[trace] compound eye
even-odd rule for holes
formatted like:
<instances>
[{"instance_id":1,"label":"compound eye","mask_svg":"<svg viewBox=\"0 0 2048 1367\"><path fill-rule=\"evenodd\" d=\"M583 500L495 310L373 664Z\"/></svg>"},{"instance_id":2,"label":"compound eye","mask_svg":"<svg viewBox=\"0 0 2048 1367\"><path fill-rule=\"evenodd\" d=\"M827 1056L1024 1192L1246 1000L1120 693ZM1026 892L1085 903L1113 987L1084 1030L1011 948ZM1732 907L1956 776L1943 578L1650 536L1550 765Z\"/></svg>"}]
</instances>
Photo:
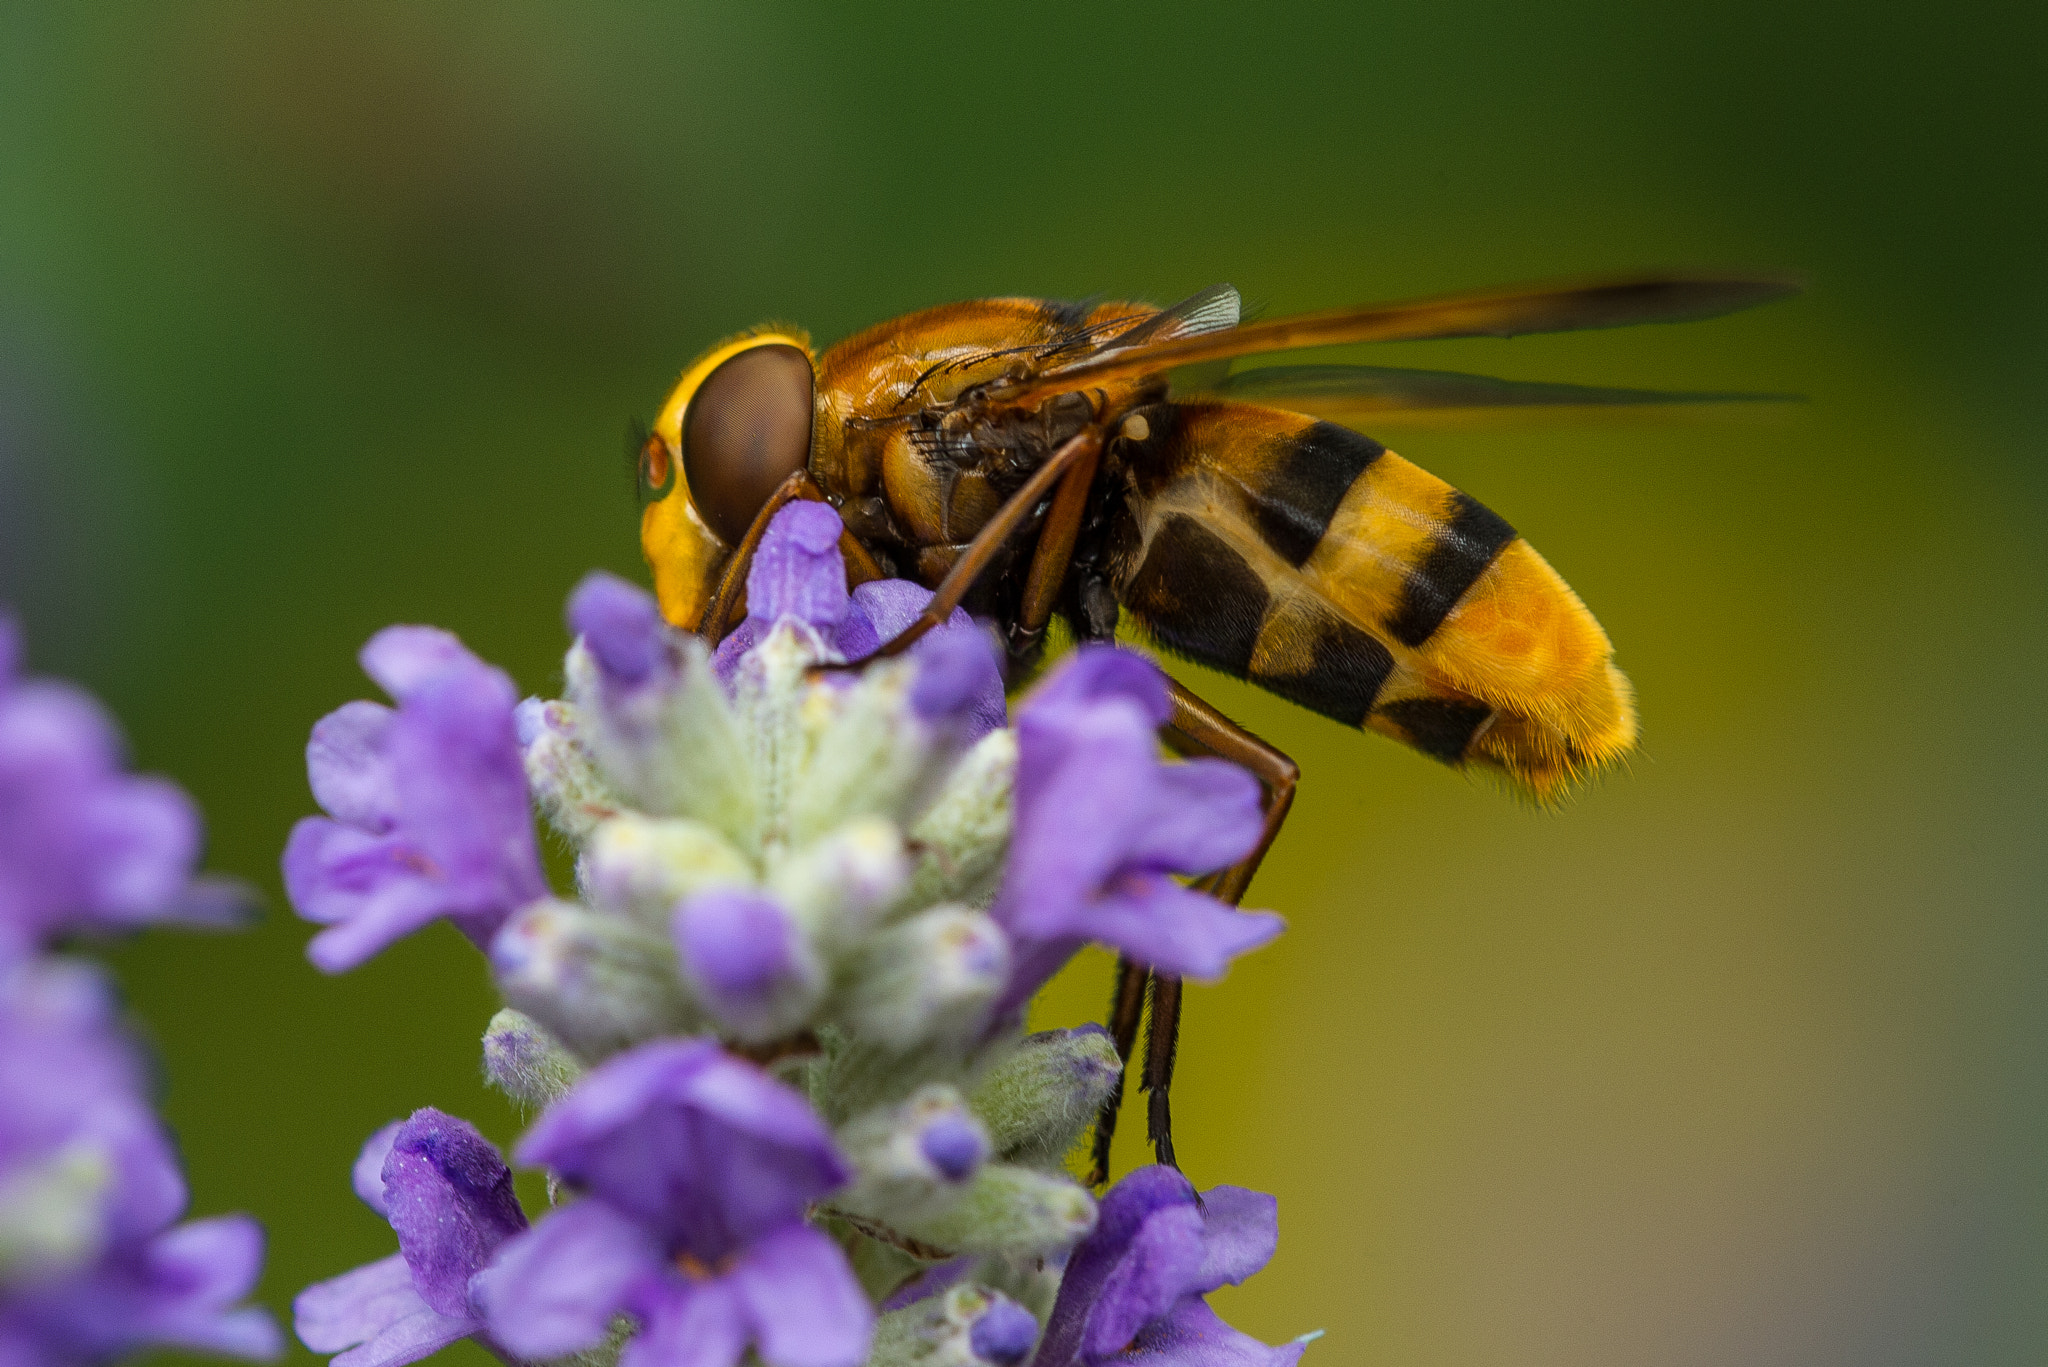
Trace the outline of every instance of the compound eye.
<instances>
[{"instance_id":1,"label":"compound eye","mask_svg":"<svg viewBox=\"0 0 2048 1367\"><path fill-rule=\"evenodd\" d=\"M682 463L691 498L709 529L728 545L738 545L771 495L786 478L807 464L813 413L813 375L809 359L799 347L771 343L743 351L723 362L704 380L689 402L682 431Z\"/></svg>"}]
</instances>

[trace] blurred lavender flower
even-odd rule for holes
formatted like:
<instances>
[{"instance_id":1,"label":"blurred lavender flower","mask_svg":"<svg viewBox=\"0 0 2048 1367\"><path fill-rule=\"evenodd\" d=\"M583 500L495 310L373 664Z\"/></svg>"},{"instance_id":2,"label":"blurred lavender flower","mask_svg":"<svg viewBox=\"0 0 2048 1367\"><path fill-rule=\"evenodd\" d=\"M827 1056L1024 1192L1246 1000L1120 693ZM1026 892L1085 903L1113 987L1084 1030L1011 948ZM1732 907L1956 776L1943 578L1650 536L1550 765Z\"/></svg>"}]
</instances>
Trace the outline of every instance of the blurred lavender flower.
<instances>
[{"instance_id":1,"label":"blurred lavender flower","mask_svg":"<svg viewBox=\"0 0 2048 1367\"><path fill-rule=\"evenodd\" d=\"M145 1078L132 1046L120 1029L107 987L96 972L80 964L47 960L15 965L0 976L0 1363L47 1367L103 1363L150 1345L174 1346L258 1359L273 1358L282 1347L276 1327L261 1309L236 1306L252 1291L260 1270L263 1234L248 1217L232 1216L174 1224L186 1206L187 1192L167 1137L146 1102Z\"/></svg>"},{"instance_id":2,"label":"blurred lavender flower","mask_svg":"<svg viewBox=\"0 0 2048 1367\"><path fill-rule=\"evenodd\" d=\"M374 636L359 656L364 670L400 703L396 710L368 702L350 702L317 723L307 749L309 778L316 798L332 818L308 817L295 826L283 860L287 891L302 917L329 927L309 944L309 958L328 973L354 967L392 942L444 916L481 946L513 910L547 892L537 854L513 715L517 698L507 677L478 660L449 633L422 627L392 627Z\"/></svg>"},{"instance_id":3,"label":"blurred lavender flower","mask_svg":"<svg viewBox=\"0 0 2048 1367\"><path fill-rule=\"evenodd\" d=\"M509 1350L526 1358L548 1358L597 1346L617 1312L630 1311L640 1325L620 1360L624 1367L686 1361L699 1367L731 1367L751 1344L771 1367L856 1367L865 1356L873 1313L839 1246L804 1220L808 1205L852 1176L829 1131L799 1094L705 1041L646 1044L599 1067L547 1112L518 1148L520 1161L546 1166L584 1195L509 1244L476 1286L491 1331Z\"/></svg>"},{"instance_id":4,"label":"blurred lavender flower","mask_svg":"<svg viewBox=\"0 0 2048 1367\"><path fill-rule=\"evenodd\" d=\"M199 812L186 794L166 779L125 773L123 748L113 721L90 695L64 682L20 677L21 640L14 618L0 610L0 966L39 952L56 936L79 931L113 932L167 920L216 925L234 920L245 904L242 894L224 881L193 878L202 838Z\"/></svg>"},{"instance_id":5,"label":"blurred lavender flower","mask_svg":"<svg viewBox=\"0 0 2048 1367\"><path fill-rule=\"evenodd\" d=\"M304 1290L293 1305L300 1340L316 1352L337 1353L335 1367L392 1367L417 1361L462 1338L482 1336L484 1326L470 1306L469 1283L505 1241L528 1227L513 1192L511 1174L498 1150L466 1122L428 1107L381 1129L365 1144L354 1170L354 1188L367 1205L388 1219L399 1238L400 1252Z\"/></svg>"},{"instance_id":6,"label":"blurred lavender flower","mask_svg":"<svg viewBox=\"0 0 2048 1367\"><path fill-rule=\"evenodd\" d=\"M1117 1362L1151 1367L1290 1367L1302 1354L1307 1338L1272 1348L1228 1326L1209 1309L1202 1297L1222 1285L1239 1283L1268 1263L1277 1246L1276 1202L1269 1196L1232 1186L1216 1186L1198 1198L1188 1180L1172 1168L1149 1166L1131 1172L1101 1200L1098 1226L1069 1258L1033 1367L1100 1367Z\"/></svg>"},{"instance_id":7,"label":"blurred lavender flower","mask_svg":"<svg viewBox=\"0 0 2048 1367\"><path fill-rule=\"evenodd\" d=\"M262 1256L262 1230L242 1215L178 1223L188 1194L168 1137L150 1106L148 1078L101 975L84 965L42 955L52 937L74 932L118 930L169 919L218 925L239 915L245 900L225 883L192 877L200 842L199 815L186 795L165 780L127 775L113 722L90 696L62 682L20 679L21 642L12 618L0 612L0 1362L10 1367L93 1367L149 1346L174 1346L254 1358L273 1358L282 1347L276 1326L262 1310L237 1306L255 1287Z\"/></svg>"},{"instance_id":8,"label":"blurred lavender flower","mask_svg":"<svg viewBox=\"0 0 2048 1367\"><path fill-rule=\"evenodd\" d=\"M1219 977L1232 957L1269 941L1284 927L1277 915L1236 911L1173 880L1175 874L1203 874L1226 866L1248 853L1259 834L1261 813L1257 780L1233 764L1206 758L1167 765L1158 758L1157 729L1171 717L1165 680L1152 663L1114 648L1089 645L1052 673L1018 711L1017 813L1006 873L991 913L1014 941L1015 965L996 1017L1021 1007L1087 940L1103 942L1166 973L1201 978Z\"/></svg>"}]
</instances>

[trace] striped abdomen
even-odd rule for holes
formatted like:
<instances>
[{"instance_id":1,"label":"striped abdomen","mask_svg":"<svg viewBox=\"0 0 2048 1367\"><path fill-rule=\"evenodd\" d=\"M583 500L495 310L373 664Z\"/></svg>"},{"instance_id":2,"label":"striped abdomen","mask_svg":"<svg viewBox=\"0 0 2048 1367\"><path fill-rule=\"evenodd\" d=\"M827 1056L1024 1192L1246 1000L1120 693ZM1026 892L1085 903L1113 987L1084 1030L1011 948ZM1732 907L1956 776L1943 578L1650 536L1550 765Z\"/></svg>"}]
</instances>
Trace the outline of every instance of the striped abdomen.
<instances>
[{"instance_id":1,"label":"striped abdomen","mask_svg":"<svg viewBox=\"0 0 2048 1367\"><path fill-rule=\"evenodd\" d=\"M1347 724L1381 731L1448 763L1478 762L1500 769L1543 793L1629 749L1637 731L1631 693L1604 632L1569 587L1506 521L1468 496L1350 429L1277 410L1230 403L1181 403L1148 410L1149 436L1125 451L1130 517L1116 549L1115 580L1120 600L1161 646L1254 683Z\"/></svg>"}]
</instances>

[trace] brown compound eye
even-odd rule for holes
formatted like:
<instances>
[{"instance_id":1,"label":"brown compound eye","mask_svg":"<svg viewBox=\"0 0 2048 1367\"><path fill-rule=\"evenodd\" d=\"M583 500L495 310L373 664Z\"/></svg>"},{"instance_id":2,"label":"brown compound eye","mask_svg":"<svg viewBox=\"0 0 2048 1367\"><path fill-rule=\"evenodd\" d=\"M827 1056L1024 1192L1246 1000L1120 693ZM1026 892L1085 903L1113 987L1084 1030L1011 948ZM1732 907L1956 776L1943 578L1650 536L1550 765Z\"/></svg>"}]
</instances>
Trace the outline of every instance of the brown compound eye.
<instances>
[{"instance_id":1,"label":"brown compound eye","mask_svg":"<svg viewBox=\"0 0 2048 1367\"><path fill-rule=\"evenodd\" d=\"M740 352L716 367L690 399L682 429L682 463L691 498L709 529L728 545L738 545L767 500L788 476L807 465L813 414L813 375L809 359L799 347L770 343Z\"/></svg>"}]
</instances>

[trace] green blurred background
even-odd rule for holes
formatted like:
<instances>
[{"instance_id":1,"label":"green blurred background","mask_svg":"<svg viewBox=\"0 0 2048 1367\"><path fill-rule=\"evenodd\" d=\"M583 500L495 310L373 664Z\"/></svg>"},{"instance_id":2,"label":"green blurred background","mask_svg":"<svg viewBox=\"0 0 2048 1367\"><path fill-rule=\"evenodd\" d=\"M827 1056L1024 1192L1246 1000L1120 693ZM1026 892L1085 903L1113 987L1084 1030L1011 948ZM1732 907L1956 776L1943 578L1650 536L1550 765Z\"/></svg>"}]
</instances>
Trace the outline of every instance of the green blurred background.
<instances>
[{"instance_id":1,"label":"green blurred background","mask_svg":"<svg viewBox=\"0 0 2048 1367\"><path fill-rule=\"evenodd\" d=\"M1302 799L1252 901L1286 913L1290 934L1193 998L1176 1101L1190 1173L1278 1192L1285 1237L1273 1268L1219 1306L1268 1340L1325 1327L1320 1364L2036 1363L2048 1354L2048 1026L2043 689L2048 133L2037 91L2045 11L2020 5L1513 3L688 8L662 5L156 3L0 8L0 594L25 614L36 668L79 676L119 709L143 765L176 774L211 814L212 864L271 890L263 928L240 939L151 934L115 956L160 1049L200 1212L252 1209L273 1231L267 1300L391 1250L390 1232L348 1194L347 1163L372 1127L431 1102L510 1140L519 1121L479 1083L476 1037L494 1002L477 956L443 927L336 981L311 971L275 874L289 822L310 810L300 747L316 716L370 690L352 655L384 623L444 624L536 692L557 682L564 593L592 565L641 574L621 432L706 342L767 316L800 319L823 341L913 307L989 292L1170 298L1223 278L1270 312L1601 269L1692 265L1798 271L1813 283L1803 300L1697 327L1380 349L1374 360L1598 383L1800 390L1812 401L1778 420L1384 434L1515 521L1599 612L1642 695L1644 745L1629 767L1552 814L1197 670L1187 677L1304 762ZM1100 1010L1107 969L1090 961L1056 987L1040 1019L1076 1022Z\"/></svg>"}]
</instances>

